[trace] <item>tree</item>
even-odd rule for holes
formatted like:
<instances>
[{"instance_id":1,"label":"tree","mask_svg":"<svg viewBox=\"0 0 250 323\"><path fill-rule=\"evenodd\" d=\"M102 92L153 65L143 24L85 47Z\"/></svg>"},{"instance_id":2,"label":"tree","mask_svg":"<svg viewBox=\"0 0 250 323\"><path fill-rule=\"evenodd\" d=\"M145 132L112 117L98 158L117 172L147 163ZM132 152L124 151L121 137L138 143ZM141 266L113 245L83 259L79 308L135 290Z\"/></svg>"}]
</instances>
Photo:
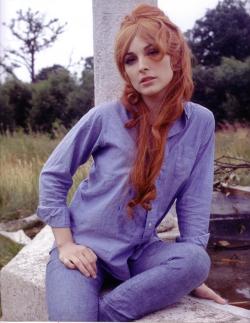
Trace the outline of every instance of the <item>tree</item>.
<instances>
[{"instance_id":1,"label":"tree","mask_svg":"<svg viewBox=\"0 0 250 323\"><path fill-rule=\"evenodd\" d=\"M17 18L11 20L11 24L3 24L10 29L13 36L18 39L21 44L20 45L19 49L8 49L1 60L0 64L8 73L8 71L12 73L14 69L22 65L26 67L29 73L32 83L35 83L35 66L37 53L51 46L57 39L60 34L64 32L65 23L64 25L59 25L57 17L48 21L45 21L45 15L38 12L40 11L32 12L30 8L25 12L18 10L17 13ZM10 64L6 64L6 60L10 60Z\"/></svg>"},{"instance_id":2,"label":"tree","mask_svg":"<svg viewBox=\"0 0 250 323\"><path fill-rule=\"evenodd\" d=\"M53 73L49 76L48 80L40 81L33 84L32 103L32 109L30 115L30 121L31 127L33 131L39 131L53 133L53 123L57 122L61 122L66 128L70 128L70 120L66 117L68 101L68 98L70 94L76 87L75 81L67 70L66 71L62 70L62 71L57 73Z\"/></svg>"},{"instance_id":3,"label":"tree","mask_svg":"<svg viewBox=\"0 0 250 323\"><path fill-rule=\"evenodd\" d=\"M94 103L94 62L93 57L85 57L84 69L81 75L80 82L76 88L69 94L68 98L67 111L65 116L66 120L70 120L71 124L73 124L79 120L81 116L88 112L89 109L93 107Z\"/></svg>"},{"instance_id":4,"label":"tree","mask_svg":"<svg viewBox=\"0 0 250 323\"><path fill-rule=\"evenodd\" d=\"M207 107L213 111L216 121L219 122L227 121L232 123L236 121L250 123L250 98L249 94L250 82L250 57L243 61L237 60L233 58L222 58L222 61L220 65L215 67L205 67L201 65L197 65L194 69L193 74L195 85L195 90L193 98L193 101L197 102Z\"/></svg>"},{"instance_id":5,"label":"tree","mask_svg":"<svg viewBox=\"0 0 250 323\"><path fill-rule=\"evenodd\" d=\"M65 73L69 73L69 72L66 68L61 65L57 64L53 64L55 65L49 67L43 68L42 68L36 76L36 81L48 80L51 75L59 73L59 74L64 71Z\"/></svg>"},{"instance_id":6,"label":"tree","mask_svg":"<svg viewBox=\"0 0 250 323\"><path fill-rule=\"evenodd\" d=\"M13 131L15 128L20 127L24 129L28 133L29 129L28 121L31 108L31 97L32 95L30 85L14 79L8 79L4 84L0 86L0 118L2 123L0 127L0 132L3 132L7 130Z\"/></svg>"},{"instance_id":7,"label":"tree","mask_svg":"<svg viewBox=\"0 0 250 323\"><path fill-rule=\"evenodd\" d=\"M89 70L93 71L94 69L94 57L92 56L88 57L85 58L84 68L85 70Z\"/></svg>"},{"instance_id":8,"label":"tree","mask_svg":"<svg viewBox=\"0 0 250 323\"><path fill-rule=\"evenodd\" d=\"M225 0L219 2L215 9L208 10L203 18L197 20L192 30L187 31L186 36L193 53L199 64L207 66L214 66L219 65L221 61L221 57L233 57L239 60L243 60L250 55L250 15L247 13L246 6L247 1L239 0Z\"/></svg>"},{"instance_id":9,"label":"tree","mask_svg":"<svg viewBox=\"0 0 250 323\"><path fill-rule=\"evenodd\" d=\"M8 100L8 95L6 95L5 90L2 84L0 86L0 133L2 134L6 132L8 130L12 132L15 126L14 123L13 111L9 105Z\"/></svg>"}]
</instances>

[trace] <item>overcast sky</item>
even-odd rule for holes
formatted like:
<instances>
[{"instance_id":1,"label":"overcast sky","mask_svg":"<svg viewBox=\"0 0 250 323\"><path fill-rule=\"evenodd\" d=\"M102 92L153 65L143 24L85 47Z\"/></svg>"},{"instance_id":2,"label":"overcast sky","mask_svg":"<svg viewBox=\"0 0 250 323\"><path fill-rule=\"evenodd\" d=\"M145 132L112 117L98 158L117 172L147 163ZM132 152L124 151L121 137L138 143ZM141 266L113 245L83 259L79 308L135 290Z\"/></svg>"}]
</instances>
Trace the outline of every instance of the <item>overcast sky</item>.
<instances>
[{"instance_id":1,"label":"overcast sky","mask_svg":"<svg viewBox=\"0 0 250 323\"><path fill-rule=\"evenodd\" d=\"M26 10L30 7L33 10L37 10L46 14L47 18L59 18L60 23L68 22L64 33L60 35L58 39L52 47L41 52L37 58L37 71L43 67L50 66L54 64L60 64L64 66L68 65L71 57L72 61L76 62L82 57L93 56L92 26L92 0L0 0L0 18L1 22L8 22L16 16L16 11L20 9ZM207 9L217 6L218 0L158 0L158 5L170 18L174 22L184 31L193 27L195 20L203 17ZM13 38L6 27L0 26L0 38L1 48L13 45ZM26 81L30 80L27 73L24 69L19 69L18 77Z\"/></svg>"}]
</instances>

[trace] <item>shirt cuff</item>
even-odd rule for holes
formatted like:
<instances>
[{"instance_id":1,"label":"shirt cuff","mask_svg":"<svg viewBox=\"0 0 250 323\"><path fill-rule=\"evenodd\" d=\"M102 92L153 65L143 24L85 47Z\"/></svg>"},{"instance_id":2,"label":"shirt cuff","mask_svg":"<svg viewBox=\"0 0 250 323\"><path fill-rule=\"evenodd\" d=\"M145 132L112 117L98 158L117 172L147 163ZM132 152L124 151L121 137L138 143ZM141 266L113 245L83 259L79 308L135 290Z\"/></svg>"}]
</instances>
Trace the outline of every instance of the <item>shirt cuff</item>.
<instances>
[{"instance_id":1,"label":"shirt cuff","mask_svg":"<svg viewBox=\"0 0 250 323\"><path fill-rule=\"evenodd\" d=\"M68 208L66 207L49 207L39 206L37 209L37 216L44 222L52 227L59 227L63 228L66 227L70 227L70 213Z\"/></svg>"},{"instance_id":2,"label":"shirt cuff","mask_svg":"<svg viewBox=\"0 0 250 323\"><path fill-rule=\"evenodd\" d=\"M210 233L208 233L203 235L194 237L178 237L176 238L176 242L187 242L196 244L203 247L204 248L208 247L207 246L210 235Z\"/></svg>"}]
</instances>

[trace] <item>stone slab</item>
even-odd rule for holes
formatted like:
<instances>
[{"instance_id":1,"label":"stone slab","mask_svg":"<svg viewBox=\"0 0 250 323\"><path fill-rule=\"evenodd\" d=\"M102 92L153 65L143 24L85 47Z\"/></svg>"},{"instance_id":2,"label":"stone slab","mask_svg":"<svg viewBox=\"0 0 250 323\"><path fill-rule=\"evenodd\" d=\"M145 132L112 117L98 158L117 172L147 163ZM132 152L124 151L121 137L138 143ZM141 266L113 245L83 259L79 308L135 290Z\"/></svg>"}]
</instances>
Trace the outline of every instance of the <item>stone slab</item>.
<instances>
[{"instance_id":1,"label":"stone slab","mask_svg":"<svg viewBox=\"0 0 250 323\"><path fill-rule=\"evenodd\" d=\"M48 253L53 243L53 235L49 226L46 226L32 241L19 252L17 256L10 261L1 271L1 296L3 316L1 320L10 322L39 321L48 321L45 299L45 269L46 263L49 257ZM186 323L195 322L200 323L213 322L229 322L250 323L250 311L233 306L227 305L220 305L210 301L197 299L189 296L183 298L180 302L165 309L149 315L137 321L140 322L181 322Z\"/></svg>"}]
</instances>

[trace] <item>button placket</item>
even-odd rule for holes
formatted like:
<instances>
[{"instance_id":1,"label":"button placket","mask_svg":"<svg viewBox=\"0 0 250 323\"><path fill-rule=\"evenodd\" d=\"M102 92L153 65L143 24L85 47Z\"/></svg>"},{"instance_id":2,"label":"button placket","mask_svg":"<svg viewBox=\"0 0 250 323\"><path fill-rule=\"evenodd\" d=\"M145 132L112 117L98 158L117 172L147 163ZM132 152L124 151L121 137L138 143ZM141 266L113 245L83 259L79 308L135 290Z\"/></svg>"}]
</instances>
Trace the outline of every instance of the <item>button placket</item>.
<instances>
[{"instance_id":1,"label":"button placket","mask_svg":"<svg viewBox=\"0 0 250 323\"><path fill-rule=\"evenodd\" d=\"M144 227L143 239L148 238L152 235L152 233L154 230L154 220L156 216L155 214L156 212L155 200L154 202L153 200L152 205L152 210L147 212L145 228Z\"/></svg>"}]
</instances>

